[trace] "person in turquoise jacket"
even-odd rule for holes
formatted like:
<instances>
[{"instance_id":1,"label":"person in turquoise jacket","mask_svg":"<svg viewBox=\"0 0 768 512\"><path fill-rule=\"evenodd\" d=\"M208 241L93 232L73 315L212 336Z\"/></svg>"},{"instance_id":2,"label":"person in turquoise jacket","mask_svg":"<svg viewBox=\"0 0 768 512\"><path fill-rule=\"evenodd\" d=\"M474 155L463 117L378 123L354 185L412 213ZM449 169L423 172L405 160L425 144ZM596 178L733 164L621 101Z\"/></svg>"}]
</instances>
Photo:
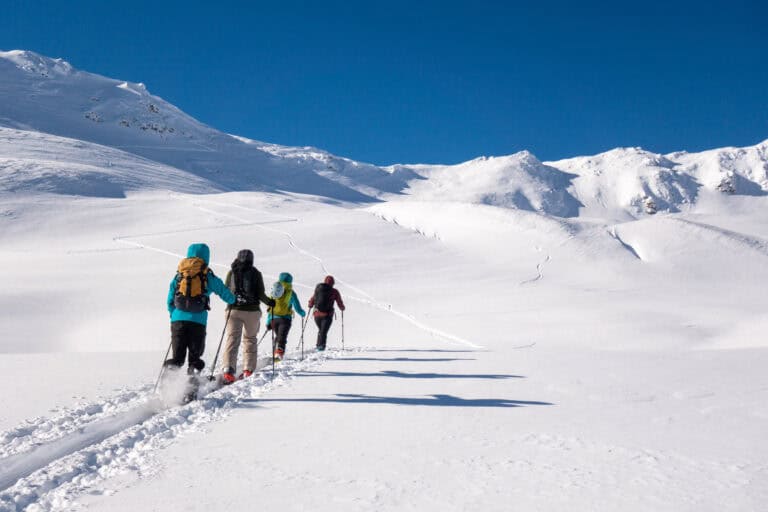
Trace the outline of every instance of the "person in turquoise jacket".
<instances>
[{"instance_id":1,"label":"person in turquoise jacket","mask_svg":"<svg viewBox=\"0 0 768 512\"><path fill-rule=\"evenodd\" d=\"M236 304L236 298L226 285L208 267L210 256L210 249L205 243L190 244L187 253L187 258L180 262L177 273L171 281L167 297L167 305L171 321L171 341L173 356L164 363L168 366L181 367L184 363L188 351L188 373L199 372L206 366L201 358L205 348L206 327L211 293L216 293L226 304Z\"/></svg>"},{"instance_id":2,"label":"person in turquoise jacket","mask_svg":"<svg viewBox=\"0 0 768 512\"><path fill-rule=\"evenodd\" d=\"M283 293L279 297L275 296L271 297L275 300L275 306L270 309L267 320L267 328L274 330L275 339L274 337L275 346L273 356L276 360L280 360L284 356L288 333L291 327L294 308L302 318L306 316L306 312L302 308L298 297L292 288L292 274L284 272L279 275L279 283L283 289Z\"/></svg>"}]
</instances>

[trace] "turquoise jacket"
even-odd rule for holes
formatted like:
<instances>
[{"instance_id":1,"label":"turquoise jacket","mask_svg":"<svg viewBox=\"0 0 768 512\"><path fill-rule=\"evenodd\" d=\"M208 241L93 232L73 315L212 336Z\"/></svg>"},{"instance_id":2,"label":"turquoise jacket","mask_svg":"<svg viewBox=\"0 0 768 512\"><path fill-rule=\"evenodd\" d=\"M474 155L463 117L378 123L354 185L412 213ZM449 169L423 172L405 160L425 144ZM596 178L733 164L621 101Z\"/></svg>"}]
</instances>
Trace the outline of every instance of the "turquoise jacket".
<instances>
[{"instance_id":1,"label":"turquoise jacket","mask_svg":"<svg viewBox=\"0 0 768 512\"><path fill-rule=\"evenodd\" d=\"M206 311L195 313L188 312L180 310L174 307L174 298L177 286L176 275L170 283L167 299L167 306L170 314L171 322L182 321L189 321L204 325L207 325L208 312ZM235 297L222 280L209 271L207 277L206 294L210 296L212 292L217 294L222 300L228 304L233 304L235 301ZM209 263L210 251L207 244L197 243L189 246L187 253L187 257L198 257L204 260L206 265Z\"/></svg>"},{"instance_id":2,"label":"turquoise jacket","mask_svg":"<svg viewBox=\"0 0 768 512\"><path fill-rule=\"evenodd\" d=\"M305 317L306 313L301 306L300 302L296 293L292 290L292 295L290 300L290 304L297 312L301 317ZM291 284L292 282L292 274L284 272L279 275L279 281ZM286 318L290 319L293 317L290 315L274 315L275 318ZM267 318L267 324L270 323L273 316L270 307L270 311Z\"/></svg>"}]
</instances>

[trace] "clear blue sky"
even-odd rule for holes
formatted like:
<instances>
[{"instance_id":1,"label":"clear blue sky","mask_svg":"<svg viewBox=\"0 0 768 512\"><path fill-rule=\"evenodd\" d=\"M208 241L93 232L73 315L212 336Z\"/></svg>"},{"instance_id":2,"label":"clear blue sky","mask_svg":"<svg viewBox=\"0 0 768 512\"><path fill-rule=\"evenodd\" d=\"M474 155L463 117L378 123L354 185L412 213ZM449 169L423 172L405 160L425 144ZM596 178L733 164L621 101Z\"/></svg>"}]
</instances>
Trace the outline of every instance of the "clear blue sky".
<instances>
[{"instance_id":1,"label":"clear blue sky","mask_svg":"<svg viewBox=\"0 0 768 512\"><path fill-rule=\"evenodd\" d=\"M754 144L768 138L768 9L765 0L608 2L487 2L480 0L464 2L335 2L224 2L103 1L6 0L0 9L0 50L26 49L70 61L75 67L111 77L145 83L149 90L217 129L261 140L290 145L313 145L343 156L379 164L428 162L452 163L483 155L500 155L528 149L543 160L594 153L618 146L640 146L659 152Z\"/></svg>"}]
</instances>

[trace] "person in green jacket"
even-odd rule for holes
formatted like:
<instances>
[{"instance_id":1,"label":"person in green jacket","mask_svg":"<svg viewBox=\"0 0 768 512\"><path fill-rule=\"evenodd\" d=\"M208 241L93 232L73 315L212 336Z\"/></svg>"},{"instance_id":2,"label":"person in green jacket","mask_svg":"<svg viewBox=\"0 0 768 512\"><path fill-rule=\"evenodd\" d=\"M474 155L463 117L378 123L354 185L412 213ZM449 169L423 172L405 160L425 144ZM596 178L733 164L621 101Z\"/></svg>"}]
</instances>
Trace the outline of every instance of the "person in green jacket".
<instances>
[{"instance_id":1,"label":"person in green jacket","mask_svg":"<svg viewBox=\"0 0 768 512\"><path fill-rule=\"evenodd\" d=\"M225 384L230 384L236 381L235 375L239 348L242 338L243 346L243 371L238 378L250 377L256 368L258 335L261 317L260 301L271 307L275 305L275 301L265 295L263 276L260 271L254 267L253 262L254 256L252 250L242 249L238 254L225 278L225 284L235 295L237 299L236 304L228 306L228 319L226 329L226 342L222 359L222 379Z\"/></svg>"},{"instance_id":2,"label":"person in green jacket","mask_svg":"<svg viewBox=\"0 0 768 512\"><path fill-rule=\"evenodd\" d=\"M277 289L282 288L282 293L278 294L273 292L275 301L275 306L271 308L267 321L267 329L274 329L275 339L275 346L273 356L275 360L281 360L284 356L287 340L288 333L291 327L294 308L302 318L306 316L306 312L302 308L298 297L292 288L292 274L284 272L279 275L279 282L275 284Z\"/></svg>"}]
</instances>

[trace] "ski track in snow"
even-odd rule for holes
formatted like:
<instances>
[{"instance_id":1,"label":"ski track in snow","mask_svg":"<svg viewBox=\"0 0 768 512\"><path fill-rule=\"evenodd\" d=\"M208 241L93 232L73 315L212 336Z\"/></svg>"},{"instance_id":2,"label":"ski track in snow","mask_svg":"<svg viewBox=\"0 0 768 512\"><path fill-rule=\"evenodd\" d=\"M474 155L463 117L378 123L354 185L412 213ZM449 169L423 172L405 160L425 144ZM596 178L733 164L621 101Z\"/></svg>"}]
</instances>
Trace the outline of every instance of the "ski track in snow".
<instances>
[{"instance_id":1,"label":"ski track in snow","mask_svg":"<svg viewBox=\"0 0 768 512\"><path fill-rule=\"evenodd\" d=\"M250 226L286 238L289 246L293 250L316 262L324 274L332 274L326 266L323 259L298 245L290 232L267 226L266 223L253 222L248 219L201 206L197 203L202 203L229 208L237 208L249 211L263 213L274 216L279 214L247 207L209 200L201 200L194 198L189 198L193 206L209 214L227 218L236 222L238 226ZM399 311L390 304L379 300L355 285L338 278L339 283L363 296L345 295L349 299L385 311L406 321L436 338L475 349L482 349L482 346L454 335L430 326L418 320L412 315ZM172 256L181 259L183 255L133 240L154 236L155 234L138 235L115 237L113 241ZM295 280L294 285L310 290L315 288ZM298 218L284 216L284 222L301 222ZM218 229L235 227L232 225L215 226L201 229ZM228 269L229 265L211 262L211 266ZM182 199L188 199L173 193L171 197ZM544 263L550 260L548 255ZM543 276L540 271L539 279ZM167 232L163 234L175 234ZM273 221L268 224L277 223Z\"/></svg>"},{"instance_id":2,"label":"ski track in snow","mask_svg":"<svg viewBox=\"0 0 768 512\"><path fill-rule=\"evenodd\" d=\"M398 311L389 304L377 300L370 294L358 287L341 279L337 279L338 282L364 296L359 297L348 294L348 298L368 305L390 313L439 338L471 347L480 350L481 346L446 332L436 329L417 320L414 316ZM326 275L331 274L322 259L313 253L300 247L296 242L291 233L275 228L265 226L261 224L253 224L258 228L285 237L290 247L297 252L317 262L321 269ZM207 213L226 217L237 222L246 223L250 221L241 217L201 207L194 205ZM206 200L207 203L225 207L234 206L227 203ZM313 290L312 286L296 283L300 286ZM247 210L261 211L236 205L236 207ZM291 218L293 220L300 220Z\"/></svg>"},{"instance_id":3,"label":"ski track in snow","mask_svg":"<svg viewBox=\"0 0 768 512\"><path fill-rule=\"evenodd\" d=\"M226 417L236 405L244 399L258 398L272 389L286 385L296 372L304 372L321 364L329 358L343 357L345 351L337 350L309 354L299 361L297 349L285 360L276 366L276 374L272 376L270 358L262 358L259 372L256 376L216 390L187 405L165 408L149 386L124 397L126 408L117 408L110 413L88 415L83 412L89 407L106 410L105 404L111 402L95 403L74 409L58 418L44 419L28 425L28 431L16 429L3 433L3 439L21 439L13 455L0 459L0 512L22 511L31 506L36 510L56 511L70 509L75 498L103 480L128 472L146 476L159 469L153 458L155 451L169 445L178 437L199 430L209 423ZM43 443L52 424L56 425L57 440Z\"/></svg>"},{"instance_id":4,"label":"ski track in snow","mask_svg":"<svg viewBox=\"0 0 768 512\"><path fill-rule=\"evenodd\" d=\"M61 438L81 428L86 424L119 414L136 407L138 403L144 401L152 386L148 385L136 390L125 390L113 396L102 399L98 402L79 404L72 408L65 409L50 418L42 417L29 420L17 427L0 433L0 461L5 460L9 457L27 452L41 445Z\"/></svg>"},{"instance_id":5,"label":"ski track in snow","mask_svg":"<svg viewBox=\"0 0 768 512\"><path fill-rule=\"evenodd\" d=\"M533 277L533 278L522 281L519 284L520 286L537 282L543 278L543 268L551 259L551 255L547 254L543 260L537 264L536 268L537 276ZM541 252L543 250L539 247L535 247L537 251Z\"/></svg>"}]
</instances>

